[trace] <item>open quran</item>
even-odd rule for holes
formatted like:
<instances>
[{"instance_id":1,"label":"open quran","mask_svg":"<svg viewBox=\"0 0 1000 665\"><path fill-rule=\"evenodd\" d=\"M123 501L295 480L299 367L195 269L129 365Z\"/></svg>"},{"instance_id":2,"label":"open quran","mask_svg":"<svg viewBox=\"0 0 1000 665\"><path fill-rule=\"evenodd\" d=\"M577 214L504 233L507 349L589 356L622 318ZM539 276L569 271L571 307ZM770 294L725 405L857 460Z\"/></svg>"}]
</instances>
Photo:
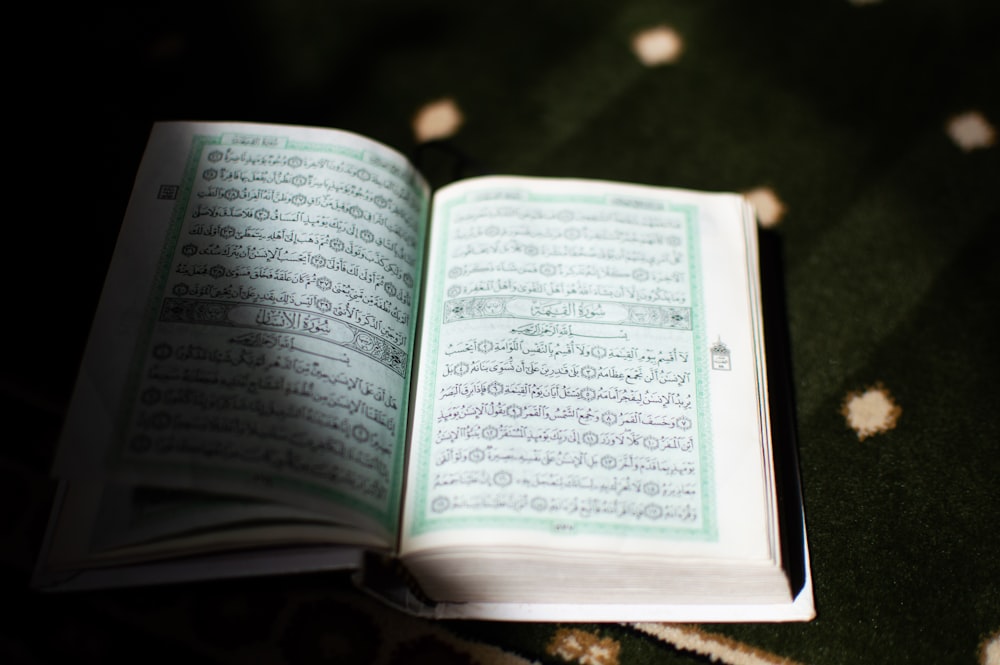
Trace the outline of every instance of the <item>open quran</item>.
<instances>
[{"instance_id":1,"label":"open quran","mask_svg":"<svg viewBox=\"0 0 1000 665\"><path fill-rule=\"evenodd\" d=\"M70 590L300 572L352 570L359 586L409 611L432 617L520 620L805 621L815 616L809 562L787 405L765 321L760 240L753 209L741 195L581 179L481 175L434 189L404 155L364 136L332 129L244 123L167 122L154 125L136 180L84 354L54 467L60 485L34 580L39 589Z\"/></svg>"}]
</instances>

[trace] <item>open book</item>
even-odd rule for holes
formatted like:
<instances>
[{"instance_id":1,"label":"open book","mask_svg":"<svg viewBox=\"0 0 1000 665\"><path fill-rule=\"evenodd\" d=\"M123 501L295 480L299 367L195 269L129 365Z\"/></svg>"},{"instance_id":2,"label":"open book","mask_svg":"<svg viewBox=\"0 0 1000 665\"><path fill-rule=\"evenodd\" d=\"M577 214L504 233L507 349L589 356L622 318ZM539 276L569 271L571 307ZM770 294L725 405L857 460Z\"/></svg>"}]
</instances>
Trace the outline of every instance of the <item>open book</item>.
<instances>
[{"instance_id":1,"label":"open book","mask_svg":"<svg viewBox=\"0 0 1000 665\"><path fill-rule=\"evenodd\" d=\"M338 130L262 124L169 122L154 126L136 181L78 376L54 469L61 483L34 582L42 589L78 589L224 577L351 568L361 588L427 616L520 620L792 621L814 617L805 532L792 447L778 444L765 354L758 235L752 210L742 196L601 181L489 176L464 179L433 191L405 156L371 139Z\"/></svg>"}]
</instances>

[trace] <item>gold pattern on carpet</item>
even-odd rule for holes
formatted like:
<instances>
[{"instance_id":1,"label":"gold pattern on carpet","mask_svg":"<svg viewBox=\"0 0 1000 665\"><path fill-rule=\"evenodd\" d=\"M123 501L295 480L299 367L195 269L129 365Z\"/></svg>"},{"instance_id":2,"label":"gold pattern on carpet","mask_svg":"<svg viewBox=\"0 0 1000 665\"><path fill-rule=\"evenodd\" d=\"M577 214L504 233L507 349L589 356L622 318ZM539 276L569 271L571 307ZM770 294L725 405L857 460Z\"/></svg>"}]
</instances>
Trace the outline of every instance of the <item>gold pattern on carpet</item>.
<instances>
[{"instance_id":1,"label":"gold pattern on carpet","mask_svg":"<svg viewBox=\"0 0 1000 665\"><path fill-rule=\"evenodd\" d=\"M618 665L619 661L620 644L616 640L606 637L602 638L595 634L584 630L562 628L555 633L546 650L548 654L560 656L567 661L581 665Z\"/></svg>"},{"instance_id":2,"label":"gold pattern on carpet","mask_svg":"<svg viewBox=\"0 0 1000 665\"><path fill-rule=\"evenodd\" d=\"M978 661L980 665L1000 665L1000 628L981 644L979 651L979 657Z\"/></svg>"},{"instance_id":3,"label":"gold pattern on carpet","mask_svg":"<svg viewBox=\"0 0 1000 665\"><path fill-rule=\"evenodd\" d=\"M743 192L746 198L754 208L758 222L762 228L771 228L776 227L786 213L786 205L770 187L762 186Z\"/></svg>"},{"instance_id":4,"label":"gold pattern on carpet","mask_svg":"<svg viewBox=\"0 0 1000 665\"><path fill-rule=\"evenodd\" d=\"M417 143L450 138L455 134L464 122L464 115L454 100L449 98L442 98L428 103L417 110L412 122L412 127Z\"/></svg>"},{"instance_id":5,"label":"gold pattern on carpet","mask_svg":"<svg viewBox=\"0 0 1000 665\"><path fill-rule=\"evenodd\" d=\"M763 650L729 638L702 630L692 626L652 622L631 624L638 630L675 646L680 649L709 657L712 662L719 662L728 665L800 665L795 661Z\"/></svg>"},{"instance_id":6,"label":"gold pattern on carpet","mask_svg":"<svg viewBox=\"0 0 1000 665\"><path fill-rule=\"evenodd\" d=\"M897 405L890 393L880 382L867 388L863 391L853 391L847 394L843 401L841 412L845 418L849 427L855 431L860 442L876 434L887 432L895 427L902 412L901 407Z\"/></svg>"},{"instance_id":7,"label":"gold pattern on carpet","mask_svg":"<svg viewBox=\"0 0 1000 665\"><path fill-rule=\"evenodd\" d=\"M642 64L648 67L654 67L677 62L683 50L683 38L672 28L665 25L660 25L640 31L633 36L631 46L633 52Z\"/></svg>"},{"instance_id":8,"label":"gold pattern on carpet","mask_svg":"<svg viewBox=\"0 0 1000 665\"><path fill-rule=\"evenodd\" d=\"M946 132L956 145L964 151L969 152L973 150L987 148L993 146L996 140L996 130L983 114L977 111L968 111L951 117L946 124Z\"/></svg>"}]
</instances>

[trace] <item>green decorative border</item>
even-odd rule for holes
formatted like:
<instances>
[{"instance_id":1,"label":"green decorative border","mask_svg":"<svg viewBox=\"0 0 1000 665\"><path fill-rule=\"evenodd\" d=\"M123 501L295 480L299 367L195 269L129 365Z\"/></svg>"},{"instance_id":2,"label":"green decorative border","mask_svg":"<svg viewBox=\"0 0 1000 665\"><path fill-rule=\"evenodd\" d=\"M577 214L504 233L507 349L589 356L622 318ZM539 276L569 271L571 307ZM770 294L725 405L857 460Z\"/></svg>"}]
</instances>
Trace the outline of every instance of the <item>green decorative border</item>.
<instances>
[{"instance_id":1,"label":"green decorative border","mask_svg":"<svg viewBox=\"0 0 1000 665\"><path fill-rule=\"evenodd\" d=\"M190 472L192 464L147 462L126 457L126 442L138 397L138 387L145 372L149 349L159 318L159 312L166 295L166 286L197 175L197 169L206 148L223 145L225 138L234 135L259 136L248 132L226 132L216 135L193 135L178 192L163 241L154 279L146 301L146 309L132 354L131 370L124 384L123 398L116 421L114 441L107 458L110 468L129 467L133 469L152 471L171 469ZM398 452L392 462L385 508L381 510L350 495L319 483L289 478L273 478L271 484L345 506L372 519L390 535L397 533L401 514L401 498L405 462L406 436L409 401L404 393L400 398L400 409L395 447ZM416 231L417 241L414 285L412 291L413 312L418 312L429 201L423 189L419 187L415 178L405 178L369 160L370 152L341 145L297 141L268 135L269 139L281 141L280 145L255 145L246 147L270 149L276 151L299 151L327 153L359 161L369 168L376 169L405 184L421 203L419 217L424 220L424 228ZM205 469L206 474L218 477L226 477L251 484L249 478L259 474L209 465L195 465L194 469ZM413 346L418 316L410 316L408 357L402 383L403 387L411 385Z\"/></svg>"},{"instance_id":2,"label":"green decorative border","mask_svg":"<svg viewBox=\"0 0 1000 665\"><path fill-rule=\"evenodd\" d=\"M659 537L665 534L677 539L718 540L713 463L709 374L707 370L709 358L703 310L703 295L697 206L670 204L663 211L684 216L691 284L692 336L697 402L696 440L699 450L699 473L701 480L701 529L610 524L545 517L510 517L490 518L491 524L510 524L552 533L552 524L573 521L575 533L624 533ZM413 536L453 526L481 526L483 519L471 516L451 517L431 517L426 514L427 486L419 483L413 495L416 503L410 528ZM421 431L414 433L415 439L424 443L432 441L433 411L437 377L433 375L426 379L428 399L424 399L420 415ZM539 203L560 203L609 205L609 195L536 195L530 193L522 200ZM440 330L436 328L422 340L423 357L438 359L440 346ZM460 205L477 202L465 196L447 201L436 216L444 220L445 229L449 226L453 210ZM420 449L417 465L420 478L429 478L431 451L428 445ZM437 261L433 274L426 277L429 288L440 289L444 284L444 261ZM443 321L444 298L432 297L429 311L425 313L429 321ZM441 255L448 240L443 233L434 236L436 254Z\"/></svg>"},{"instance_id":3,"label":"green decorative border","mask_svg":"<svg viewBox=\"0 0 1000 665\"><path fill-rule=\"evenodd\" d=\"M709 376L710 358L704 311L705 307L702 274L700 230L698 222L698 207L693 205L669 205L668 211L680 213L685 217L688 243L689 269L691 284L692 329L694 350L694 370L698 403L698 420L697 424L702 490L703 535L707 541L718 539L715 491L715 474L713 449L714 443L711 425L712 403Z\"/></svg>"}]
</instances>

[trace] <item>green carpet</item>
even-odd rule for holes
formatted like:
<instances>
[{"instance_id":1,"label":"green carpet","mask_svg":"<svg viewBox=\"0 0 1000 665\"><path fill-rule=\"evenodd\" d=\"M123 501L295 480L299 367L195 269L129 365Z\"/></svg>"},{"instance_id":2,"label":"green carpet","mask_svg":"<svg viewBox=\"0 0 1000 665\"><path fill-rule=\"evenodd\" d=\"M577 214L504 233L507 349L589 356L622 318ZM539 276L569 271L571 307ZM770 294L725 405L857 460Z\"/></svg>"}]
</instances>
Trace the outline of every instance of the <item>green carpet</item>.
<instances>
[{"instance_id":1,"label":"green carpet","mask_svg":"<svg viewBox=\"0 0 1000 665\"><path fill-rule=\"evenodd\" d=\"M726 2L716 0L532 3L253 1L216 3L179 1L120 9L32 7L33 19L8 24L18 50L9 63L14 116L24 122L11 132L29 158L16 181L35 189L8 234L10 318L2 377L5 442L0 464L0 571L4 583L0 663L354 663L647 665L662 663L1000 663L1000 333L1000 144L1000 5L994 2L869 0ZM357 593L339 576L304 576L60 596L35 594L27 586L53 490L48 474L53 448L136 167L152 122L163 119L249 120L333 126L365 134L417 156L436 186L460 171L586 177L713 190L756 191L762 219L781 240L802 477L818 615L811 623L666 626L428 622L394 613ZM467 163L441 152L418 152L412 121L421 106L449 98L463 120L448 142ZM646 65L632 48L635 34L658 27L665 61Z\"/></svg>"}]
</instances>

